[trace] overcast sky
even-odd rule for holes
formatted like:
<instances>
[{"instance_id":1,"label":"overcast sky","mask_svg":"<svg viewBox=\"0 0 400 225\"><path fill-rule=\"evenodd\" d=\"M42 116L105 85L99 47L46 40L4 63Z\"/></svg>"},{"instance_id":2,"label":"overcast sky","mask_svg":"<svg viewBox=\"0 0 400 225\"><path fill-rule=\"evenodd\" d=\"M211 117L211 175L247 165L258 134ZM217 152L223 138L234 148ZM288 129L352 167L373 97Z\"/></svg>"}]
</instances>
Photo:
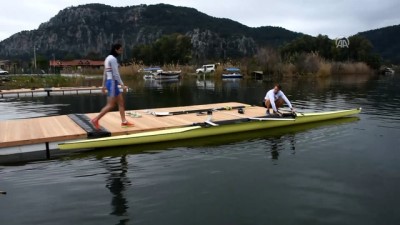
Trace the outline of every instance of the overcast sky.
<instances>
[{"instance_id":1,"label":"overcast sky","mask_svg":"<svg viewBox=\"0 0 400 225\"><path fill-rule=\"evenodd\" d=\"M185 6L195 8L202 12L215 17L228 18L234 20L251 27L268 26L277 26L285 28L289 30L300 32L315 36L319 34L328 35L330 38L345 37L364 31L392 25L400 24L400 0L394 0L279 0L186 0L150 1L128 0L114 0L112 1L100 0L95 1L85 0L1 0L0 27L0 40L3 40L20 31L37 29L40 24L47 21L54 16L61 10L67 7L80 5L90 3L101 3L116 6L127 6L143 4L150 4L165 3L180 6Z\"/></svg>"}]
</instances>

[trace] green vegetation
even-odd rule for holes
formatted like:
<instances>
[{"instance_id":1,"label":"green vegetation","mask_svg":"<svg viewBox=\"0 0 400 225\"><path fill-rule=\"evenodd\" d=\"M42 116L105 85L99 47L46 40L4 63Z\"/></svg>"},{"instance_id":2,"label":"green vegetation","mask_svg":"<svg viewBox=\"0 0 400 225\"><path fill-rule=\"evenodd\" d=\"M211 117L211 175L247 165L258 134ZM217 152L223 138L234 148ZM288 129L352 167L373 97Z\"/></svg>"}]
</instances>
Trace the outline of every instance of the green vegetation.
<instances>
[{"instance_id":1,"label":"green vegetation","mask_svg":"<svg viewBox=\"0 0 400 225\"><path fill-rule=\"evenodd\" d=\"M142 62L147 65L151 65L178 64L185 64L189 62L191 58L192 45L189 37L179 34L175 33L170 35L165 35L163 36L153 43L148 45L142 45L136 46L133 50L134 61L138 61Z\"/></svg>"},{"instance_id":2,"label":"green vegetation","mask_svg":"<svg viewBox=\"0 0 400 225\"><path fill-rule=\"evenodd\" d=\"M400 44L399 40L400 30L400 25L394 25L396 26L391 26L374 30L358 33L358 35L368 39L372 43L373 47L373 51L381 56L385 60L387 64L393 63L396 64L400 64Z\"/></svg>"},{"instance_id":3,"label":"green vegetation","mask_svg":"<svg viewBox=\"0 0 400 225\"><path fill-rule=\"evenodd\" d=\"M357 35L349 38L350 43L348 47L338 48L335 40L331 40L326 36L320 35L315 37L304 35L283 46L279 49L269 48L261 48L253 58L246 63L248 71L255 70L262 70L269 74L278 74L290 76L297 75L309 75L326 76L334 74L368 74L380 68L381 63L381 59L377 54L372 51L373 47L371 43L363 37Z\"/></svg>"},{"instance_id":4,"label":"green vegetation","mask_svg":"<svg viewBox=\"0 0 400 225\"><path fill-rule=\"evenodd\" d=\"M69 86L77 87L85 85L85 77L81 76L67 77L59 75L48 75L42 76L34 75L32 76L10 76L10 81L4 83L4 88L0 83L0 89L9 89L28 88L33 89L47 87L71 87Z\"/></svg>"},{"instance_id":5,"label":"green vegetation","mask_svg":"<svg viewBox=\"0 0 400 225\"><path fill-rule=\"evenodd\" d=\"M373 69L379 69L381 62L380 57L376 54L372 52L373 45L365 38L357 35L349 37L349 47L339 48L336 45L335 40L330 40L327 36L319 35L317 37L305 36L299 38L286 45L281 48L281 54L285 62L294 63L302 58L305 55L302 53L311 53L316 54L323 59L328 61L343 62L364 62Z\"/></svg>"}]
</instances>

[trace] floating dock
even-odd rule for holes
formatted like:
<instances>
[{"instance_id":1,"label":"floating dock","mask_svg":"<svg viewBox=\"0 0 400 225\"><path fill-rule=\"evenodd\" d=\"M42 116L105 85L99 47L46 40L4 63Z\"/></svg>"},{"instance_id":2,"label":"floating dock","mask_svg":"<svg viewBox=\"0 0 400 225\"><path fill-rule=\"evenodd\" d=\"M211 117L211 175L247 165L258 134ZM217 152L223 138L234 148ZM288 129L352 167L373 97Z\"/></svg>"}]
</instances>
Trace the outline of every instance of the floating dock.
<instances>
[{"instance_id":1,"label":"floating dock","mask_svg":"<svg viewBox=\"0 0 400 225\"><path fill-rule=\"evenodd\" d=\"M225 108L229 110L214 111L211 119L215 122L242 118L244 116L239 114L237 108L245 107L246 113L246 117L254 117L266 115L264 107L251 106L246 104L235 102L221 103L164 108L133 110L126 110L126 118L135 124L135 126L125 128L121 127L121 119L118 111L111 112L107 114L99 121L102 128L100 132L96 131L89 121L99 113L79 114L75 114L35 118L0 121L0 156L32 152L45 151L47 158L50 158L50 150L58 150L57 144L61 142L108 136L114 136L174 128L192 125L196 123L204 123L207 118L207 113L192 113L196 111L206 111L210 109ZM167 112L175 113L175 116L157 116L154 114Z\"/></svg>"},{"instance_id":2,"label":"floating dock","mask_svg":"<svg viewBox=\"0 0 400 225\"><path fill-rule=\"evenodd\" d=\"M48 88L43 88L29 89L25 88L8 90L0 90L0 96L1 98L10 97L23 97L44 96L49 96L53 94L59 95L72 94L84 94L99 93L103 92L101 87L50 87Z\"/></svg>"},{"instance_id":3,"label":"floating dock","mask_svg":"<svg viewBox=\"0 0 400 225\"><path fill-rule=\"evenodd\" d=\"M97 131L90 122L98 113L80 114L75 114L47 117L0 121L0 163L16 160L20 161L33 160L32 158L26 159L24 155L45 152L46 158L50 158L50 152L65 155L61 150L80 151L87 149L111 147L126 145L155 143L167 141L190 139L209 136L227 134L302 124L335 119L354 115L361 112L361 108L320 112L298 113L287 112L280 116L272 115L265 115L265 107L253 106L236 102L210 104L138 110L126 112L127 118L136 125L129 127L121 127L121 120L119 112L111 112L105 115L100 121L101 129ZM45 155L41 153L41 160Z\"/></svg>"}]
</instances>

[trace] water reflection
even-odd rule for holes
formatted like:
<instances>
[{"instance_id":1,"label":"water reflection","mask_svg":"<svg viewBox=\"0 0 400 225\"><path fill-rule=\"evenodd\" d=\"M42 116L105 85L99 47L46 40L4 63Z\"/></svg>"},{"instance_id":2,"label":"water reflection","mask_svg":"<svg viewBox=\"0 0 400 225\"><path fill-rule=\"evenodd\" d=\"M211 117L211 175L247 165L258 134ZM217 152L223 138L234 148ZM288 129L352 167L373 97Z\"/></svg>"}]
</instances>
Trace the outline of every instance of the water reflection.
<instances>
[{"instance_id":1,"label":"water reflection","mask_svg":"<svg viewBox=\"0 0 400 225\"><path fill-rule=\"evenodd\" d=\"M208 80L204 79L202 80L196 80L196 85L198 89L207 90L215 90L215 81L213 80Z\"/></svg>"},{"instance_id":2,"label":"water reflection","mask_svg":"<svg viewBox=\"0 0 400 225\"><path fill-rule=\"evenodd\" d=\"M165 80L149 79L145 79L144 82L144 87L150 89L158 89L158 90L172 87L176 87L181 85L181 80L179 79L169 79Z\"/></svg>"},{"instance_id":3,"label":"water reflection","mask_svg":"<svg viewBox=\"0 0 400 225\"><path fill-rule=\"evenodd\" d=\"M108 188L112 195L111 205L112 207L111 215L115 215L120 217L124 217L128 216L128 202L125 195L126 188L131 185L131 181L127 177L128 168L127 155L123 155L119 157L106 158L102 161L105 167L108 172L109 176L106 181L106 187ZM126 218L120 220L119 225L126 224L130 220Z\"/></svg>"},{"instance_id":4,"label":"water reflection","mask_svg":"<svg viewBox=\"0 0 400 225\"><path fill-rule=\"evenodd\" d=\"M3 99L0 103L0 109L1 107L0 116L0 120L18 119L23 118L43 117L44 116L58 115L63 107L69 106L65 104L56 104L48 103L45 101L51 97L41 97L45 103L43 104L35 99L30 99L26 101L17 101L14 99Z\"/></svg>"},{"instance_id":5,"label":"water reflection","mask_svg":"<svg viewBox=\"0 0 400 225\"><path fill-rule=\"evenodd\" d=\"M325 107L339 108L364 107L363 112L356 117L328 121L284 128L242 133L238 135L227 135L167 143L111 148L70 156L61 168L59 160L30 164L22 174L13 168L2 170L2 187L10 193L0 203L5 210L0 219L15 224L27 224L26 218L36 219L36 224L50 224L56 220L61 224L77 224L84 221L88 224L126 224L130 223L145 224L233 224L238 223L259 224L269 220L276 224L293 224L293 220L305 224L315 222L321 224L366 224L381 220L383 224L395 224L398 219L398 160L399 130L400 82L398 76L391 78L379 78L351 83L350 78L336 79L288 79L282 81L286 94L297 103L303 103L305 110L315 111ZM134 93L128 93L127 102L138 109L217 102L240 101L250 103L254 100L259 100L271 86L272 82L251 82L242 79L240 89L228 90L227 83L217 79L209 81L215 83L215 89L207 92L197 87L194 78L175 89L166 88L161 91L143 88L144 82L129 86L134 89ZM44 105L55 108L53 104L67 104L65 112L75 113L84 111L99 110L106 98L102 95L80 96L56 96L46 99L34 98L39 104L25 100L29 108ZM2 103L0 113L16 117L18 110L24 113L25 106ZM77 165L107 173L89 177L75 177L82 174L82 170L77 170ZM86 198L93 201L88 209L76 210L76 205L85 203ZM154 181L154 189L135 184L148 183L147 177ZM95 158L99 161L75 160L84 157ZM294 212L292 217L288 218L281 212ZM111 215L98 215L104 210ZM143 171L134 169L138 167L147 169ZM90 105L100 104L92 109ZM289 157L294 153L298 157ZM143 161L147 157L149 164ZM279 162L280 166L271 166Z\"/></svg>"},{"instance_id":6,"label":"water reflection","mask_svg":"<svg viewBox=\"0 0 400 225\"><path fill-rule=\"evenodd\" d=\"M269 144L270 149L266 151L271 155L270 157L271 159L274 163L276 165L281 151L282 151L286 149L286 144L289 143L290 147L291 154L295 155L295 150L296 148L295 143L296 137L295 139L295 134L288 134L290 135L285 135L273 137L266 140L270 143Z\"/></svg>"},{"instance_id":7,"label":"water reflection","mask_svg":"<svg viewBox=\"0 0 400 225\"><path fill-rule=\"evenodd\" d=\"M282 149L282 145L276 140L281 140L279 139L273 139L275 140L271 141L271 149L270 151L272 160L278 160L279 152L279 151L284 149Z\"/></svg>"},{"instance_id":8,"label":"water reflection","mask_svg":"<svg viewBox=\"0 0 400 225\"><path fill-rule=\"evenodd\" d=\"M226 79L222 79L222 84L225 89L237 89L241 88L242 79L230 78L224 78Z\"/></svg>"}]
</instances>

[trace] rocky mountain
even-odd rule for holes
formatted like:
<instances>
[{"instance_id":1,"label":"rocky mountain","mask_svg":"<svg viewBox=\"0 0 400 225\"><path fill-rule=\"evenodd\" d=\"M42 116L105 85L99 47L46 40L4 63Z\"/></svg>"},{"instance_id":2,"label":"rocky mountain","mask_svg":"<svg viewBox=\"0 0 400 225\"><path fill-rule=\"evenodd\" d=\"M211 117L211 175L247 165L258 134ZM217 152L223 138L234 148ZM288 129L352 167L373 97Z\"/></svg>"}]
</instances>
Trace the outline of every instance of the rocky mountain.
<instances>
[{"instance_id":1,"label":"rocky mountain","mask_svg":"<svg viewBox=\"0 0 400 225\"><path fill-rule=\"evenodd\" d=\"M394 26L390 26L378 29L368 31L357 33L362 36L363 36L369 40L372 44L374 48L373 49L375 52L382 56L383 59L396 64L400 64L400 41L399 37L400 33L400 25L396 25Z\"/></svg>"},{"instance_id":2,"label":"rocky mountain","mask_svg":"<svg viewBox=\"0 0 400 225\"><path fill-rule=\"evenodd\" d=\"M23 31L13 35L0 43L0 58L7 59L31 59L33 55L33 49L36 48L36 53L50 60L54 54L57 59L88 57L87 56L102 58L107 54L112 43L119 42L125 46L124 59L132 58L132 51L133 47L140 44L148 44L153 42L163 35L174 33L181 33L190 37L193 48L193 55L198 59L208 59L228 57L232 58L253 55L261 46L279 46L302 35L279 27L267 27L252 28L228 19L211 17L192 8L174 6L165 4L151 5L142 5L126 7L115 7L99 4L89 4L64 9L48 21L40 25L37 30Z\"/></svg>"}]
</instances>

